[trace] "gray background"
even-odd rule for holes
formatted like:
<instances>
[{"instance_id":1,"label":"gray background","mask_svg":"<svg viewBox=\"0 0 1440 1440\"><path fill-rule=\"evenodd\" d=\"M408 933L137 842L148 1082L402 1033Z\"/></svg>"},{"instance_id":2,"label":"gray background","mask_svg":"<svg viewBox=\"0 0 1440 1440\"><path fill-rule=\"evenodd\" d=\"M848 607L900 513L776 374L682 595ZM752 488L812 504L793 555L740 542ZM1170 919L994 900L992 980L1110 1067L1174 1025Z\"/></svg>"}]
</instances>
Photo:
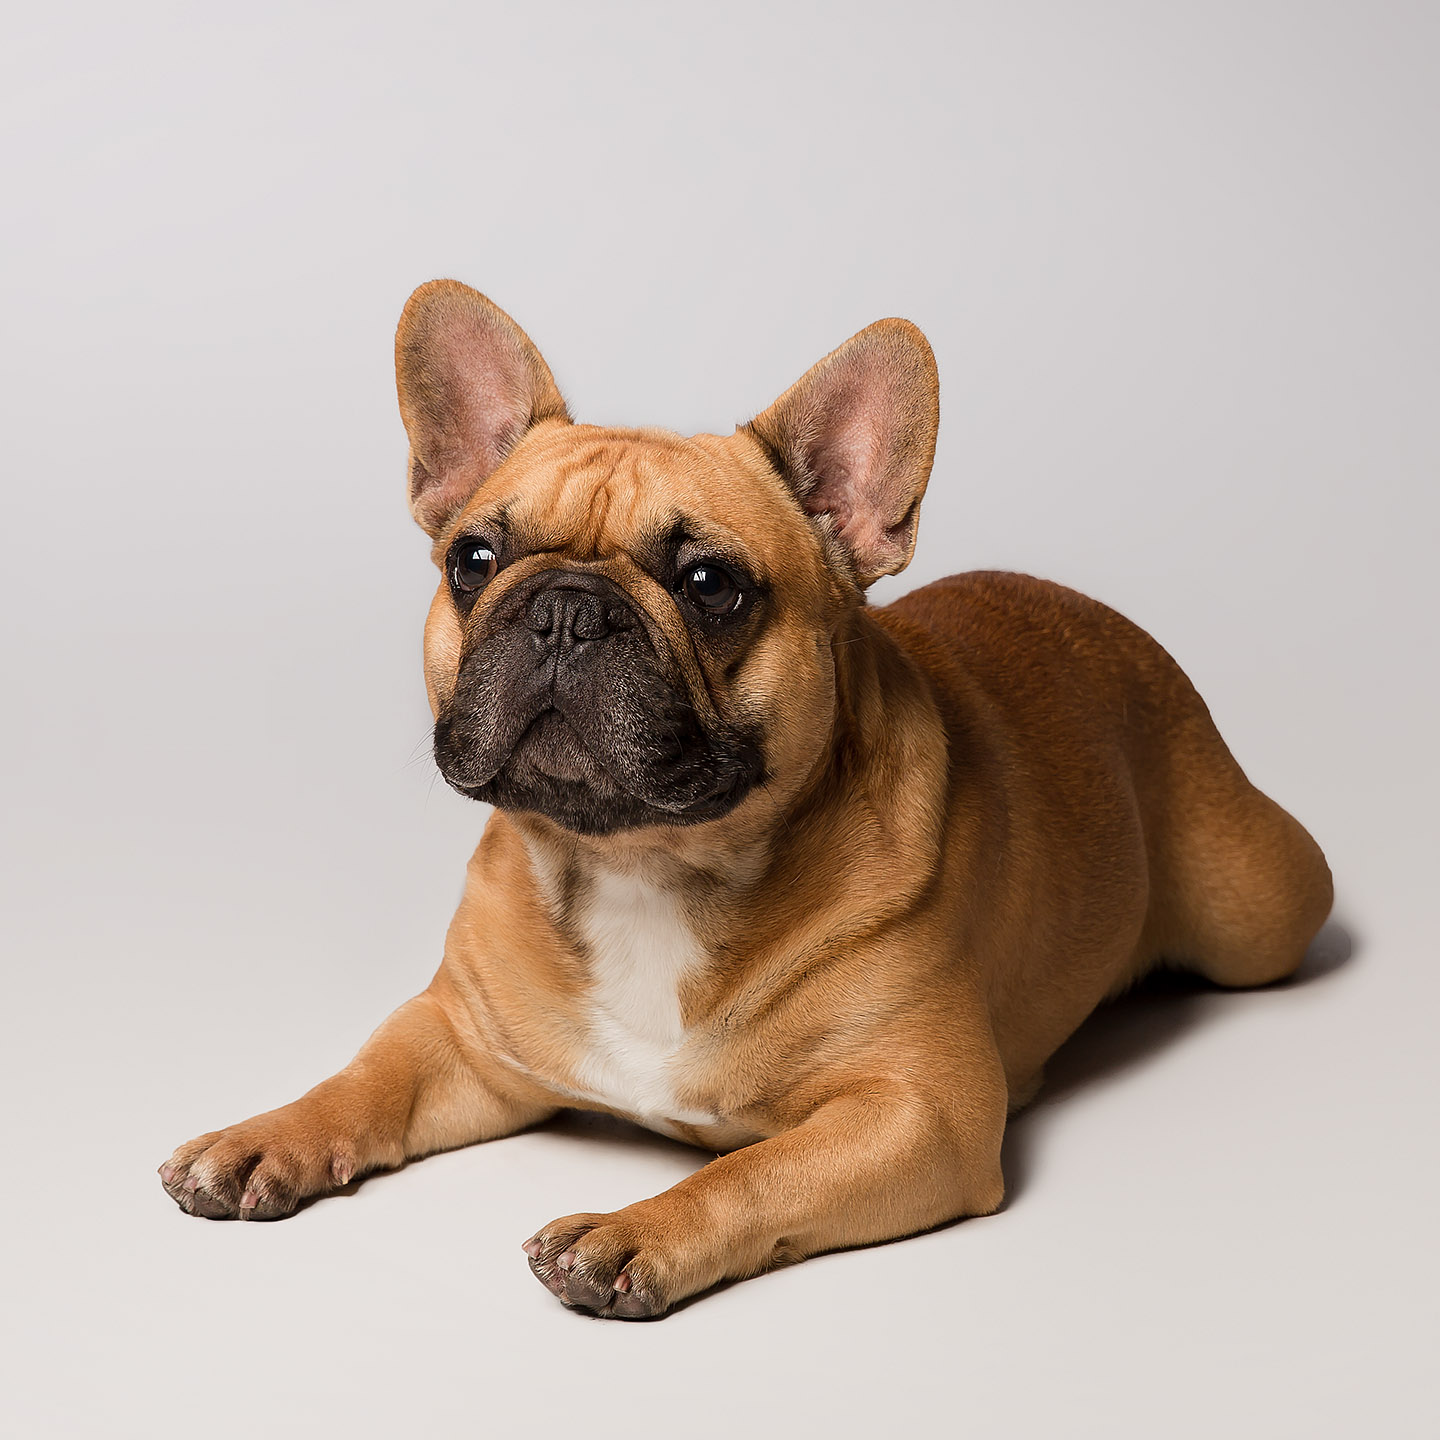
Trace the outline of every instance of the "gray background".
<instances>
[{"instance_id":1,"label":"gray background","mask_svg":"<svg viewBox=\"0 0 1440 1440\"><path fill-rule=\"evenodd\" d=\"M1431 621L1440 439L1439 8L1370 3L32 6L4 35L3 457L4 1211L0 1429L19 1436L666 1433L1143 1436L1434 1435L1436 1311L1436 663ZM928 331L942 367L943 434L914 567L884 594L963 567L1020 567L1090 591L1149 627L1189 670L1250 775L1311 826L1338 874L1339 906L1302 983L1262 994L1145 996L1098 1018L1062 1055L1043 1103L1013 1130L1004 1214L733 1286L653 1326L593 1323L563 1311L527 1272L518 1242L556 1214L614 1207L672 1184L703 1156L590 1120L427 1161L275 1226L201 1224L176 1212L152 1173L177 1141L287 1100L343 1062L384 1013L428 980L482 815L433 778L418 657L433 572L405 509L389 347L408 290L445 273L486 289L537 338L580 418L728 431L865 322L899 312Z\"/></svg>"}]
</instances>

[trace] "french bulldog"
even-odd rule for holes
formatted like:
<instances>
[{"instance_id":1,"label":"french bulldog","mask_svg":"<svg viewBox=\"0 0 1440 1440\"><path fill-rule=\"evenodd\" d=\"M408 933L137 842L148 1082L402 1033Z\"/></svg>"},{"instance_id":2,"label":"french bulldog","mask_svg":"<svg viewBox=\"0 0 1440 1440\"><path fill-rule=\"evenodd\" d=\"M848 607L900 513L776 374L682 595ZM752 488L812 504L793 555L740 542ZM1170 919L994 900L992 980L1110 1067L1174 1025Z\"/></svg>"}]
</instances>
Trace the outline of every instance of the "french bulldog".
<instances>
[{"instance_id":1,"label":"french bulldog","mask_svg":"<svg viewBox=\"0 0 1440 1440\"><path fill-rule=\"evenodd\" d=\"M727 437L574 424L546 363L524 332L486 297L452 280L416 290L400 319L395 353L412 514L431 538L440 582L425 625L424 666L439 770L456 791L492 806L434 982L385 1021L347 1067L291 1104L181 1145L159 1171L165 1189L188 1215L275 1219L369 1171L522 1130L569 1106L605 1111L708 1150L716 1157L671 1189L611 1213L572 1213L543 1226L522 1246L534 1273L565 1305L605 1317L650 1318L710 1287L818 1253L903 1236L1000 1207L1006 1117L1036 1094L1047 1059L1096 1007L1160 965L1190 969L1224 987L1265 985L1294 972L1333 901L1327 862L1302 826L1247 781L1183 671L1149 635L1108 608L1058 585L1012 573L958 574L875 609L866 588L910 561L939 424L936 364L922 332L900 318L873 323L818 363L768 409Z\"/></svg>"}]
</instances>

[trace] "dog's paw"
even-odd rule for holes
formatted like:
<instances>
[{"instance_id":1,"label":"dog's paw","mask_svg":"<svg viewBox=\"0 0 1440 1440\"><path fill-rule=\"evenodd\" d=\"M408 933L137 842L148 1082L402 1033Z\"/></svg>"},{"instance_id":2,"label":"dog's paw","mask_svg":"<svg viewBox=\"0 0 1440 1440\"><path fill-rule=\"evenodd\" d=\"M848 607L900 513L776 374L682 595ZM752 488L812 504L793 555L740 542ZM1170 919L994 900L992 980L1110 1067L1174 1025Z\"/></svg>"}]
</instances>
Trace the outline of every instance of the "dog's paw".
<instances>
[{"instance_id":1,"label":"dog's paw","mask_svg":"<svg viewBox=\"0 0 1440 1440\"><path fill-rule=\"evenodd\" d=\"M663 1242L643 1225L627 1221L623 1214L576 1214L552 1222L523 1244L532 1272L567 1306L610 1318L645 1319L662 1315L681 1295L676 1293L673 1271Z\"/></svg>"},{"instance_id":2,"label":"dog's paw","mask_svg":"<svg viewBox=\"0 0 1440 1440\"><path fill-rule=\"evenodd\" d=\"M179 1147L158 1170L164 1189L186 1213L212 1219L279 1219L291 1214L302 1201L348 1184L357 1171L353 1147L317 1136L310 1128L280 1111L260 1116L224 1130L203 1135Z\"/></svg>"}]
</instances>

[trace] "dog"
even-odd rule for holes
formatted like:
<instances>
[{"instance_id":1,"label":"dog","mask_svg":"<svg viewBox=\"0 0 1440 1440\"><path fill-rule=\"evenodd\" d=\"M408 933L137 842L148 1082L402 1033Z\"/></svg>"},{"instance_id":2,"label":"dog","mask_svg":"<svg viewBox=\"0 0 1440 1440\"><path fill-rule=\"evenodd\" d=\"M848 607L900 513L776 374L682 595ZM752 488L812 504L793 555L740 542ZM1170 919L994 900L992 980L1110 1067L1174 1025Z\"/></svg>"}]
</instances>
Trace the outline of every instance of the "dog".
<instances>
[{"instance_id":1,"label":"dog","mask_svg":"<svg viewBox=\"0 0 1440 1440\"><path fill-rule=\"evenodd\" d=\"M1010 572L958 574L874 609L866 588L909 563L937 437L938 379L929 343L907 320L879 320L823 359L764 412L726 437L574 424L544 358L510 316L464 284L436 280L413 293L399 323L395 355L412 513L430 537L441 580L425 625L424 664L438 770L457 791L492 806L434 982L385 1021L348 1066L292 1104L183 1144L159 1170L166 1191L189 1215L273 1219L368 1172L524 1129L569 1106L606 1111L713 1152L715 1158L670 1190L612 1213L574 1213L545 1225L523 1244L532 1271L565 1305L605 1317L650 1318L718 1284L822 1252L897 1238L1000 1207L1006 1117L1036 1095L1047 1059L1098 1005L1159 965L1187 968L1223 987L1261 986L1292 974L1332 906L1331 874L1302 825L1248 783L1185 674L1155 640L1117 613L1064 587Z\"/></svg>"}]
</instances>

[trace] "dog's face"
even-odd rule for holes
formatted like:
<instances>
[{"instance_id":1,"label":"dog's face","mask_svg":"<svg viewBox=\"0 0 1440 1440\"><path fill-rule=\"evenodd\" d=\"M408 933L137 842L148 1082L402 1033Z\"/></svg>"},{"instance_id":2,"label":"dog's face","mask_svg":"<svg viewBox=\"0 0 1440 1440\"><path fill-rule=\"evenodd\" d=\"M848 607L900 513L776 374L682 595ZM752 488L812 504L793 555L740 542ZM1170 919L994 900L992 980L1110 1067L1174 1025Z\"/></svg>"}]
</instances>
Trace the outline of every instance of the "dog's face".
<instances>
[{"instance_id":1,"label":"dog's face","mask_svg":"<svg viewBox=\"0 0 1440 1440\"><path fill-rule=\"evenodd\" d=\"M825 360L759 418L727 438L572 425L546 364L514 322L476 292L453 282L433 282L410 298L396 340L401 411L410 437L411 509L433 538L442 578L426 627L426 671L440 772L461 793L586 834L707 823L794 792L814 768L834 728L835 674L832 641L847 608L860 604L865 584L907 563L934 445L937 403L933 361L920 333L900 320L874 325Z\"/></svg>"},{"instance_id":2,"label":"dog's face","mask_svg":"<svg viewBox=\"0 0 1440 1440\"><path fill-rule=\"evenodd\" d=\"M828 652L819 642L838 600L817 539L792 500L758 460L720 442L549 422L532 427L439 537L443 579L427 634L427 661L436 708L435 752L442 774L457 790L505 809L540 813L573 831L599 833L649 824L692 824L721 817L796 762L783 738L827 707Z\"/></svg>"}]
</instances>

